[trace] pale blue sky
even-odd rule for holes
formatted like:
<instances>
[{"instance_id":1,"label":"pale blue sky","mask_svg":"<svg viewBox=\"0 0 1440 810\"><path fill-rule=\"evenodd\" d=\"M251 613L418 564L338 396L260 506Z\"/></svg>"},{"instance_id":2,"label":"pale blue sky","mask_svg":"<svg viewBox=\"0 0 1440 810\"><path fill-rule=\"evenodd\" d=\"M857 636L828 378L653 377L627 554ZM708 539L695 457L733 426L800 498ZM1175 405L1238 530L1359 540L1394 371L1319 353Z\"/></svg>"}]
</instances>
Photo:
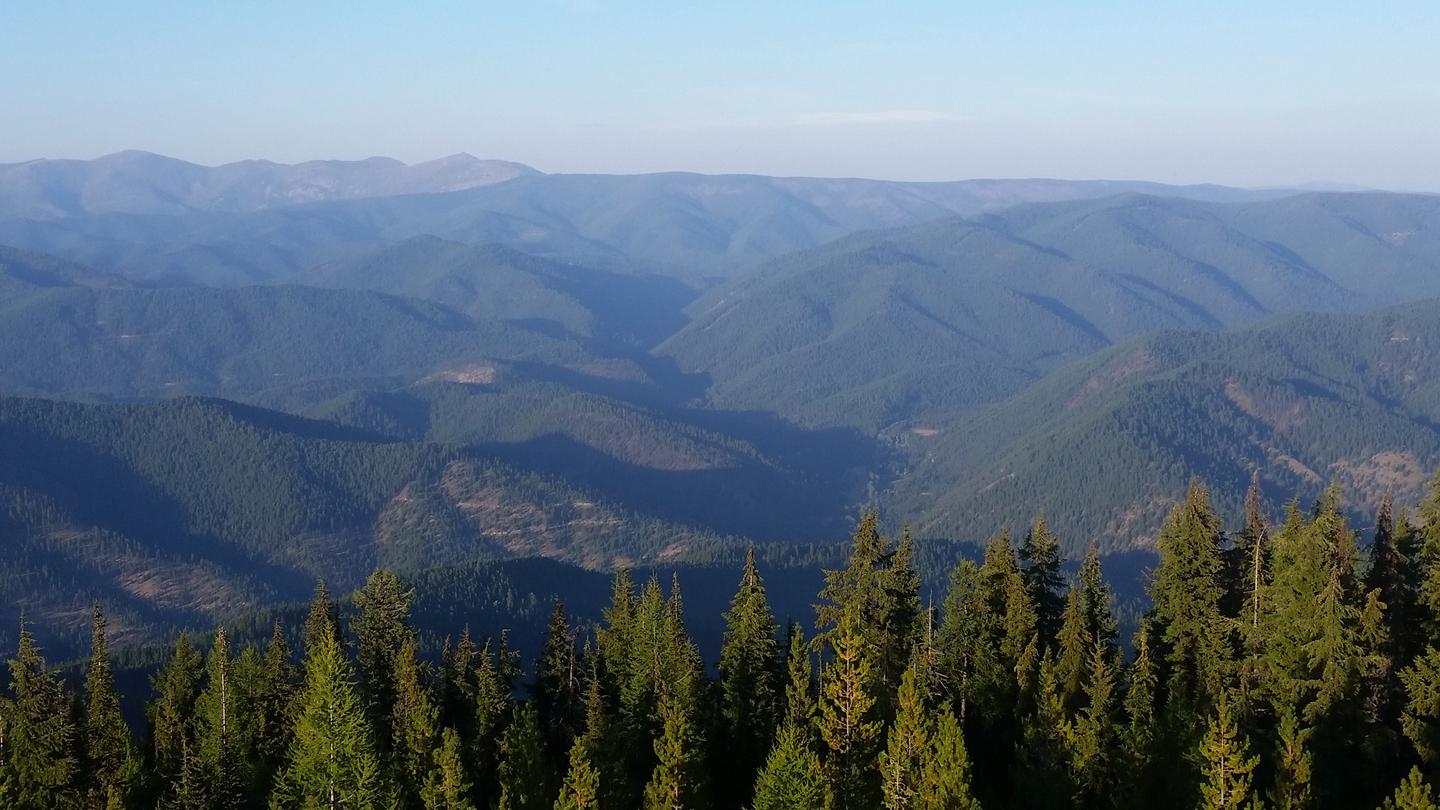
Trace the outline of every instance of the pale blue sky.
<instances>
[{"instance_id":1,"label":"pale blue sky","mask_svg":"<svg viewBox=\"0 0 1440 810\"><path fill-rule=\"evenodd\" d=\"M0 161L91 156L136 147L210 164L258 156L282 161L386 154L412 162L457 152L522 161L548 171L638 172L675 169L925 179L1001 176L1107 177L1259 185L1322 181L1440 191L1440 2L1000 2L613 2L606 0L368 4L361 2L79 2L4 0L0 10Z\"/></svg>"}]
</instances>

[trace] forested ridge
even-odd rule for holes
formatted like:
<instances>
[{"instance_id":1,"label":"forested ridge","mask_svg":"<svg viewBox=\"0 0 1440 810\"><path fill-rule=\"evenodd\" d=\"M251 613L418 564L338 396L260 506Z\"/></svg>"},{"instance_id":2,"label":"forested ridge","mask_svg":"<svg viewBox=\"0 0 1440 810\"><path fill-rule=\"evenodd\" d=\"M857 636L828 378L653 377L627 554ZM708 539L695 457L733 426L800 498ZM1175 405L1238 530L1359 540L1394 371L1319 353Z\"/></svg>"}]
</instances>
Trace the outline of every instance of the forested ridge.
<instances>
[{"instance_id":1,"label":"forested ridge","mask_svg":"<svg viewBox=\"0 0 1440 810\"><path fill-rule=\"evenodd\" d=\"M276 620L268 642L244 645L224 626L203 641L182 634L152 678L143 730L127 725L109 654L105 613L94 607L92 657L72 684L49 667L25 618L0 715L0 805L16 808L631 808L1102 808L1119 807L1434 808L1440 742L1440 480L1437 474L1413 519L1386 499L1370 531L1352 531L1334 485L1309 509L1293 503L1279 521L1266 516L1256 479L1241 529L1227 536L1203 483L1193 481L1157 535L1158 562L1148 579L1149 609L1124 639L1098 553L1091 548L1069 581L1056 535L1039 516L1017 542L1004 530L988 543L982 560L956 564L939 604L924 602L912 535L885 538L874 510L862 514L845 566L827 572L810 626L778 623L754 554L748 555L728 610L719 661L705 661L688 632L680 580L638 582L622 567L599 624L572 621L558 601L533 661L523 662L504 627L456 628L436 656L427 656L411 617L417 592L392 573L378 569L342 608L321 583L302 622Z\"/></svg>"}]
</instances>

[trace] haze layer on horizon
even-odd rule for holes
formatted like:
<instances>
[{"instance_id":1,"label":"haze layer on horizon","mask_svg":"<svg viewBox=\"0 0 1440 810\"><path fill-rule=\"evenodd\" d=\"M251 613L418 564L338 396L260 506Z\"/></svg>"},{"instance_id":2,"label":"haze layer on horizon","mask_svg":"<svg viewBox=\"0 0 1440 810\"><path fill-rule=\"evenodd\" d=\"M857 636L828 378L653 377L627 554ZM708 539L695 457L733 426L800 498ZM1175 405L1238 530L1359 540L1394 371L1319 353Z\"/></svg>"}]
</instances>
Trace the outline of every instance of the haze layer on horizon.
<instances>
[{"instance_id":1,"label":"haze layer on horizon","mask_svg":"<svg viewBox=\"0 0 1440 810\"><path fill-rule=\"evenodd\" d=\"M546 171L626 173L672 170L927 180L987 177L1109 178L1256 186L1325 182L1402 190L1440 191L1440 4L1403 0L1374 7L1329 2L1217 3L1163 9L1154 4L1033 2L977 7L951 3L769 3L689 4L551 0L519 3L312 4L22 3L0 6L0 163L47 157L90 157L136 147L211 165L256 157L285 162L389 155L411 163L457 152L524 162Z\"/></svg>"}]
</instances>

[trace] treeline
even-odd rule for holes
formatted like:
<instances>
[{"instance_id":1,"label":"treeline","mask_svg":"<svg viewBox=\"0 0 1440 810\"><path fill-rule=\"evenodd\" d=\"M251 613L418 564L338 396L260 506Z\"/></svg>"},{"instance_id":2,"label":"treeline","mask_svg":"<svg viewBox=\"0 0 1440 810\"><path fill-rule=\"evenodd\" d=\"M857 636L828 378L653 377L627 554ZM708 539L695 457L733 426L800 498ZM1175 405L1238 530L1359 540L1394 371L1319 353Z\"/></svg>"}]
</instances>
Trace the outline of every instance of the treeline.
<instances>
[{"instance_id":1,"label":"treeline","mask_svg":"<svg viewBox=\"0 0 1440 810\"><path fill-rule=\"evenodd\" d=\"M1194 482L1158 534L1149 608L1130 643L1123 643L1095 548L1067 583L1056 536L1039 517L1018 545L1004 531L988 544L982 561L957 564L941 606L925 605L909 532L892 543L867 511L854 534L847 566L827 573L812 633L796 623L781 633L752 554L725 618L725 640L713 674L687 632L679 581L636 583L621 569L602 621L591 633L575 628L558 602L528 676L505 632L479 643L467 632L446 644L436 664L424 660L410 616L414 593L389 572L377 571L353 598L354 612L345 623L322 583L303 623L298 662L281 621L267 643L234 650L223 627L204 654L183 634L154 678L143 738L126 725L107 650L105 617L95 608L92 656L78 695L48 668L25 622L0 718L0 806L8 808L357 808L555 810L578 808L902 809L1192 807L1215 808L1433 808L1440 761L1440 481L1438 475L1414 525L1385 502L1363 551L1332 486L1307 513L1293 503L1278 526L1266 521L1256 481L1240 532L1227 537L1202 485Z\"/></svg>"}]
</instances>

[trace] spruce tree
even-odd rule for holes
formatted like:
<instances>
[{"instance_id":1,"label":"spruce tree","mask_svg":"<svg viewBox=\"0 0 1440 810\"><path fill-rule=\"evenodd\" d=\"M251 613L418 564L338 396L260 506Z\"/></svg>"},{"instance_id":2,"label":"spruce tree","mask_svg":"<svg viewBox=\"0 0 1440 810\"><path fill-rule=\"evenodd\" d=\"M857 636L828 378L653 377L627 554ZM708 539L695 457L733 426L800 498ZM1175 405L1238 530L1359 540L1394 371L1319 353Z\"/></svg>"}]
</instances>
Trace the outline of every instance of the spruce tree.
<instances>
[{"instance_id":1,"label":"spruce tree","mask_svg":"<svg viewBox=\"0 0 1440 810\"><path fill-rule=\"evenodd\" d=\"M1089 630L1080 602L1079 591L1073 586L1066 600L1058 641L1057 676L1061 697L1067 716L1072 716L1079 709L1086 685L1086 681L1095 644Z\"/></svg>"},{"instance_id":2,"label":"spruce tree","mask_svg":"<svg viewBox=\"0 0 1440 810\"><path fill-rule=\"evenodd\" d=\"M490 641L486 640L478 657L479 661L475 676L474 735L471 757L475 765L475 792L482 806L490 806L498 799L500 791L498 776L502 755L502 741L513 715L510 686L505 681L503 667L497 663Z\"/></svg>"},{"instance_id":3,"label":"spruce tree","mask_svg":"<svg viewBox=\"0 0 1440 810\"><path fill-rule=\"evenodd\" d=\"M212 807L222 810L241 807L245 801L249 775L246 768L250 761L250 753L246 748L252 728L240 698L241 689L234 676L227 631L223 627L217 630L207 664L207 683L195 703L196 746Z\"/></svg>"},{"instance_id":4,"label":"spruce tree","mask_svg":"<svg viewBox=\"0 0 1440 810\"><path fill-rule=\"evenodd\" d=\"M1220 608L1224 593L1220 578L1223 570L1221 524L1210 506L1208 492L1198 481L1191 481L1185 500L1172 510L1157 538L1160 561L1151 583L1154 622L1164 649L1163 660L1169 673L1166 679L1167 706L1183 714L1193 710L1207 713L1223 687L1230 669L1232 654L1229 623Z\"/></svg>"},{"instance_id":5,"label":"spruce tree","mask_svg":"<svg viewBox=\"0 0 1440 810\"><path fill-rule=\"evenodd\" d=\"M1019 555L1024 583L1037 615L1037 628L1040 634L1042 652L1052 647L1059 631L1064 607L1064 579L1061 573L1062 562L1058 538L1049 530L1042 514L1037 516L1019 551Z\"/></svg>"},{"instance_id":6,"label":"spruce tree","mask_svg":"<svg viewBox=\"0 0 1440 810\"><path fill-rule=\"evenodd\" d=\"M1122 732L1123 762L1130 776L1122 791L1123 797L1143 805L1161 799L1156 791L1158 780L1156 771L1158 732L1158 718L1157 695L1159 684L1157 663L1154 659L1151 624L1143 620L1135 638L1136 656L1129 669L1129 684L1123 702L1126 725Z\"/></svg>"},{"instance_id":7,"label":"spruce tree","mask_svg":"<svg viewBox=\"0 0 1440 810\"><path fill-rule=\"evenodd\" d=\"M1401 718L1402 730L1424 762L1432 769L1440 769L1440 649L1431 646L1399 675L1406 691L1407 698Z\"/></svg>"},{"instance_id":8,"label":"spruce tree","mask_svg":"<svg viewBox=\"0 0 1440 810\"><path fill-rule=\"evenodd\" d=\"M476 810L470 799L471 784L467 782L460 735L454 728L446 727L442 733L439 747L435 754L433 767L426 777L420 790L421 802L424 810Z\"/></svg>"},{"instance_id":9,"label":"spruce tree","mask_svg":"<svg viewBox=\"0 0 1440 810\"><path fill-rule=\"evenodd\" d=\"M49 669L22 615L16 657L9 661L11 699L0 705L0 792L8 807L17 810L50 810L65 806L76 798L77 762L75 756L75 727L71 713L70 700L58 676Z\"/></svg>"},{"instance_id":10,"label":"spruce tree","mask_svg":"<svg viewBox=\"0 0 1440 810\"><path fill-rule=\"evenodd\" d=\"M1110 589L1104 578L1097 545L1091 542L1079 571L1079 601L1088 634L1094 642L1104 645L1109 655L1115 652L1118 627L1112 611Z\"/></svg>"},{"instance_id":11,"label":"spruce tree","mask_svg":"<svg viewBox=\"0 0 1440 810\"><path fill-rule=\"evenodd\" d=\"M1254 773L1261 759L1251 754L1248 743L1237 724L1226 695L1222 693L1217 703L1215 714L1211 717L1199 750L1199 758L1203 763L1202 806L1206 810L1241 810L1256 804L1253 788Z\"/></svg>"},{"instance_id":12,"label":"spruce tree","mask_svg":"<svg viewBox=\"0 0 1440 810\"><path fill-rule=\"evenodd\" d=\"M600 805L600 774L592 765L585 741L577 739L570 751L568 770L560 790L560 794L553 806L553 810L596 810Z\"/></svg>"},{"instance_id":13,"label":"spruce tree","mask_svg":"<svg viewBox=\"0 0 1440 810\"><path fill-rule=\"evenodd\" d=\"M192 646L188 634L181 633L176 643L175 651L167 663L151 680L157 696L147 709L151 731L152 775L162 787L175 781L180 775L186 750L193 748L194 705L200 691L202 679L202 657ZM193 756L198 760L198 753L192 752Z\"/></svg>"},{"instance_id":14,"label":"spruce tree","mask_svg":"<svg viewBox=\"0 0 1440 810\"><path fill-rule=\"evenodd\" d=\"M105 807L111 800L124 804L138 775L131 733L121 713L119 696L116 692L107 646L107 622L100 606L97 602L92 609L92 651L85 681L85 701L83 745L86 774L87 804L92 807Z\"/></svg>"},{"instance_id":15,"label":"spruce tree","mask_svg":"<svg viewBox=\"0 0 1440 810\"><path fill-rule=\"evenodd\" d=\"M788 721L778 733L775 743L755 782L753 810L811 810L828 806L825 782L819 758L810 745L810 735L802 728Z\"/></svg>"},{"instance_id":16,"label":"spruce tree","mask_svg":"<svg viewBox=\"0 0 1440 810\"><path fill-rule=\"evenodd\" d=\"M1117 720L1117 687L1111 651L1105 643L1096 643L1092 648L1087 675L1084 685L1084 707L1069 729L1066 735L1078 803L1085 807L1104 807L1117 805L1128 772L1122 760L1123 742Z\"/></svg>"},{"instance_id":17,"label":"spruce tree","mask_svg":"<svg viewBox=\"0 0 1440 810\"><path fill-rule=\"evenodd\" d=\"M767 600L763 582L755 566L753 546L747 552L739 586L724 617L726 624L718 667L723 704L724 746L727 761L738 773L754 773L762 763L773 739L779 719L780 700L777 667L776 624ZM748 803L749 780L728 780L725 784L734 803Z\"/></svg>"},{"instance_id":18,"label":"spruce tree","mask_svg":"<svg viewBox=\"0 0 1440 810\"><path fill-rule=\"evenodd\" d=\"M918 806L919 810L980 810L980 803L973 797L970 784L971 768L961 723L947 704L941 707L934 722L931 748L924 760Z\"/></svg>"},{"instance_id":19,"label":"spruce tree","mask_svg":"<svg viewBox=\"0 0 1440 810\"><path fill-rule=\"evenodd\" d=\"M1313 797L1311 784L1313 759L1310 740L1313 732L1304 726L1293 707L1285 706L1279 708L1273 764L1274 771L1273 783L1268 795L1270 804L1279 810L1303 810L1311 806Z\"/></svg>"},{"instance_id":20,"label":"spruce tree","mask_svg":"<svg viewBox=\"0 0 1440 810\"><path fill-rule=\"evenodd\" d=\"M660 735L654 742L653 746L656 762L651 778L645 789L643 807L647 810L684 810L706 806L699 795L699 737L691 715L689 695L691 684L681 681L663 693L660 704L662 727Z\"/></svg>"},{"instance_id":21,"label":"spruce tree","mask_svg":"<svg viewBox=\"0 0 1440 810\"><path fill-rule=\"evenodd\" d=\"M303 653L308 657L311 650L319 646L325 637L329 637L339 641L340 635L338 608L330 596L324 580L317 580L302 633Z\"/></svg>"},{"instance_id":22,"label":"spruce tree","mask_svg":"<svg viewBox=\"0 0 1440 810\"><path fill-rule=\"evenodd\" d=\"M420 798L418 792L436 768L435 755L439 744L439 712L426 685L424 667L419 659L416 639L412 636L405 640L394 660L392 719L390 725L393 737L391 746L393 766L400 780L402 798L413 804Z\"/></svg>"},{"instance_id":23,"label":"spruce tree","mask_svg":"<svg viewBox=\"0 0 1440 810\"><path fill-rule=\"evenodd\" d=\"M383 754L389 751L394 736L391 727L391 713L395 698L395 659L413 632L408 623L414 592L405 588L394 574L382 569L372 573L363 588L354 595L357 612L353 625L357 648L360 679L368 718L376 736L377 750Z\"/></svg>"},{"instance_id":24,"label":"spruce tree","mask_svg":"<svg viewBox=\"0 0 1440 810\"><path fill-rule=\"evenodd\" d=\"M786 663L787 677L785 722L802 729L808 729L816 711L814 688L814 673L809 646L802 626L797 622L790 625Z\"/></svg>"},{"instance_id":25,"label":"spruce tree","mask_svg":"<svg viewBox=\"0 0 1440 810\"><path fill-rule=\"evenodd\" d=\"M261 687L255 697L256 726L255 731L255 747L258 764L257 782L267 785L281 766L291 739L290 709L296 693L295 670L282 623L277 619L273 624L271 637L265 649L264 662L264 674Z\"/></svg>"},{"instance_id":26,"label":"spruce tree","mask_svg":"<svg viewBox=\"0 0 1440 810\"><path fill-rule=\"evenodd\" d=\"M271 805L277 810L323 808L378 808L388 806L390 799L360 697L355 675L335 636L323 633L314 637L315 646L308 651L305 663L306 681L299 698L288 762L277 781Z\"/></svg>"},{"instance_id":27,"label":"spruce tree","mask_svg":"<svg viewBox=\"0 0 1440 810\"><path fill-rule=\"evenodd\" d=\"M553 802L550 768L545 756L543 735L539 726L538 714L532 705L516 708L514 718L504 734L501 746L499 810L548 810Z\"/></svg>"},{"instance_id":28,"label":"spruce tree","mask_svg":"<svg viewBox=\"0 0 1440 810\"><path fill-rule=\"evenodd\" d=\"M857 625L861 620L857 610L853 609L842 616L835 632L831 634L832 658L822 672L818 723L821 737L827 749L826 768L830 792L837 810L867 810L874 807L879 800L875 769L876 745L882 726L875 716L875 700L869 691L872 683L871 666L864 641Z\"/></svg>"},{"instance_id":29,"label":"spruce tree","mask_svg":"<svg viewBox=\"0 0 1440 810\"><path fill-rule=\"evenodd\" d=\"M918 807L923 789L923 771L925 763L931 754L931 733L924 699L917 681L917 669L912 665L903 675L898 693L896 718L889 731L886 747L880 754L879 765L884 809L889 810L911 810Z\"/></svg>"},{"instance_id":30,"label":"spruce tree","mask_svg":"<svg viewBox=\"0 0 1440 810\"><path fill-rule=\"evenodd\" d=\"M1014 675L1004 664L1000 648L1003 625L1003 601L998 607L989 599L983 587L982 570L969 560L960 562L951 573L949 591L943 604L943 617L939 628L938 639L943 669L947 673L950 698L962 722L970 718L973 709L992 723L1009 709L1009 696L1013 691Z\"/></svg>"},{"instance_id":31,"label":"spruce tree","mask_svg":"<svg viewBox=\"0 0 1440 810\"><path fill-rule=\"evenodd\" d=\"M1385 799L1380 810L1440 810L1434 791L1425 780L1418 768L1412 768L1393 795Z\"/></svg>"},{"instance_id":32,"label":"spruce tree","mask_svg":"<svg viewBox=\"0 0 1440 810\"><path fill-rule=\"evenodd\" d=\"M533 694L550 755L558 759L569 749L583 719L583 664L577 652L574 634L570 627L563 603L557 598L546 633L541 654L535 665L535 677L530 690Z\"/></svg>"}]
</instances>

